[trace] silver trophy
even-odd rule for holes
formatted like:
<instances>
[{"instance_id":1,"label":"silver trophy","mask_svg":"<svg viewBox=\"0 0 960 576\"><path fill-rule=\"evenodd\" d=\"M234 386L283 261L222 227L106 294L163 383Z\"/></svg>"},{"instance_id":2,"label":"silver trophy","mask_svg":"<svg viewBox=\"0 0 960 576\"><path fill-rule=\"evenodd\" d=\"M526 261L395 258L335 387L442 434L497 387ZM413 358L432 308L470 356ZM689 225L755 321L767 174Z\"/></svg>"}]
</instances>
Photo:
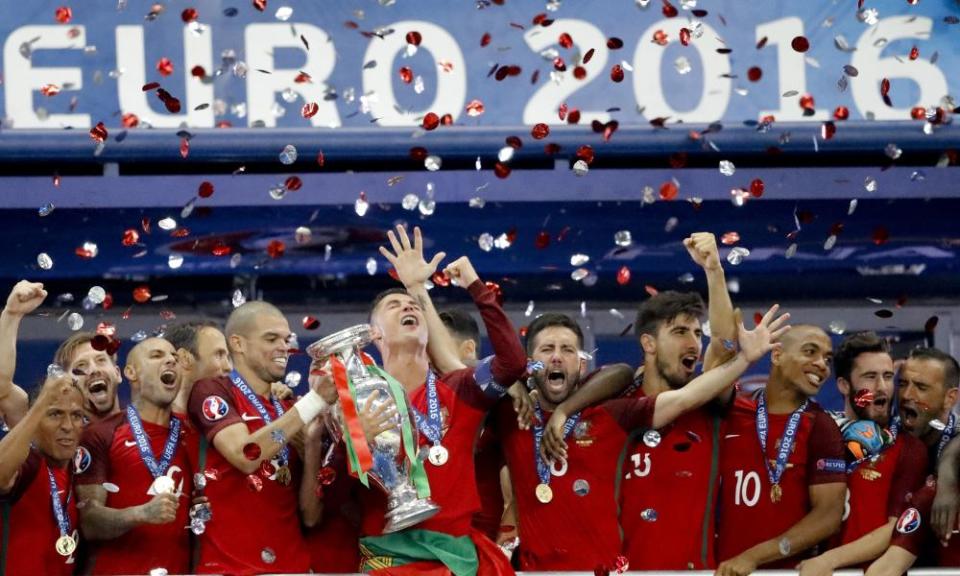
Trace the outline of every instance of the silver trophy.
<instances>
[{"instance_id":1,"label":"silver trophy","mask_svg":"<svg viewBox=\"0 0 960 576\"><path fill-rule=\"evenodd\" d=\"M388 533L399 531L425 520L438 513L441 508L428 499L419 497L410 479L411 466L402 446L401 425L409 426L413 434L413 446L417 446L417 428L409 425L413 420L409 411L410 403L406 402L409 410L405 413L398 412L394 427L379 434L369 446L373 459L373 467L368 474L384 490L388 498L386 517L387 522L383 532ZM310 345L305 351L310 357L321 362L325 361L332 355L337 356L344 366L356 393L355 402L359 411L371 396L374 409L387 402L396 405L389 384L379 376L371 373L363 362L362 348L373 341L371 327L367 324L361 324L334 333ZM344 433L344 439L349 438L349 433L346 429L342 410L337 410L337 415Z\"/></svg>"}]
</instances>

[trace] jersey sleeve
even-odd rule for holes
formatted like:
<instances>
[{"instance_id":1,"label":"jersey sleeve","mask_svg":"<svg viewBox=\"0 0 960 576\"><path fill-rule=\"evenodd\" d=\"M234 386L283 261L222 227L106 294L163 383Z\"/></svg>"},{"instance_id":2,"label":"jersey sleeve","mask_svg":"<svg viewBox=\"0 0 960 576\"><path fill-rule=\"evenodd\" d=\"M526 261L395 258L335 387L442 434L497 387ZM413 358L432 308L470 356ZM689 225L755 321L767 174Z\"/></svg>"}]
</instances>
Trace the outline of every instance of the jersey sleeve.
<instances>
[{"instance_id":1,"label":"jersey sleeve","mask_svg":"<svg viewBox=\"0 0 960 576\"><path fill-rule=\"evenodd\" d=\"M39 471L42 457L39 451L31 447L26 459L21 465L18 471L11 490L4 494L0 494L0 503L9 504L14 504L21 498L37 475Z\"/></svg>"},{"instance_id":2,"label":"jersey sleeve","mask_svg":"<svg viewBox=\"0 0 960 576\"><path fill-rule=\"evenodd\" d=\"M638 428L652 428L656 396L644 396L637 398L618 398L606 401L601 405L620 426L624 430L628 432Z\"/></svg>"},{"instance_id":3,"label":"jersey sleeve","mask_svg":"<svg viewBox=\"0 0 960 576\"><path fill-rule=\"evenodd\" d=\"M196 430L212 443L214 438L219 431L228 426L243 422L240 412L235 405L230 382L225 378L203 379L195 383L191 392L188 408L191 421Z\"/></svg>"},{"instance_id":4,"label":"jersey sleeve","mask_svg":"<svg viewBox=\"0 0 960 576\"><path fill-rule=\"evenodd\" d=\"M75 478L78 485L102 484L108 480L110 471L110 450L117 427L122 420L112 417L106 420L91 425L83 432L80 447L88 453L82 456L90 458L88 463L77 468Z\"/></svg>"},{"instance_id":5,"label":"jersey sleeve","mask_svg":"<svg viewBox=\"0 0 960 576\"><path fill-rule=\"evenodd\" d=\"M481 362L476 371L477 384L483 385L491 381L497 383L504 390L522 377L526 370L526 353L519 339L517 332L502 308L497 302L495 293L478 279L470 285L468 290L479 311L495 354ZM483 364L489 359L488 368Z\"/></svg>"},{"instance_id":6,"label":"jersey sleeve","mask_svg":"<svg viewBox=\"0 0 960 576\"><path fill-rule=\"evenodd\" d=\"M906 442L899 452L895 475L892 481L887 505L888 517L898 517L908 506L908 502L912 493L922 488L926 477L928 456L925 447L920 441L909 435L905 435Z\"/></svg>"},{"instance_id":7,"label":"jersey sleeve","mask_svg":"<svg viewBox=\"0 0 960 576\"><path fill-rule=\"evenodd\" d=\"M823 484L841 482L846 484L846 464L842 439L839 429L833 419L825 411L817 409L813 413L813 421L809 444L808 460L807 464L810 471L809 485Z\"/></svg>"},{"instance_id":8,"label":"jersey sleeve","mask_svg":"<svg viewBox=\"0 0 960 576\"><path fill-rule=\"evenodd\" d=\"M927 484L915 495L911 507L907 507L900 515L895 526L889 546L897 546L909 552L915 556L920 556L928 540L935 538L930 522L930 518L933 500L936 493L936 485Z\"/></svg>"}]
</instances>

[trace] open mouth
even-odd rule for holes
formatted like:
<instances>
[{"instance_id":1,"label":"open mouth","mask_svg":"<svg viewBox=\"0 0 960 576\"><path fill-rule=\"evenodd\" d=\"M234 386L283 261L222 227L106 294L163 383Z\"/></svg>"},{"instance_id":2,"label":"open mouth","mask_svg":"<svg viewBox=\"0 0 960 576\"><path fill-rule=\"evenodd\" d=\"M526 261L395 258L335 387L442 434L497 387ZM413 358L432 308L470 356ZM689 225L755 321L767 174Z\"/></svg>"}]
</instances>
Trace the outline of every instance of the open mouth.
<instances>
[{"instance_id":1,"label":"open mouth","mask_svg":"<svg viewBox=\"0 0 960 576\"><path fill-rule=\"evenodd\" d=\"M403 315L400 320L401 326L408 327L419 327L419 321L416 316L411 314Z\"/></svg>"},{"instance_id":2,"label":"open mouth","mask_svg":"<svg viewBox=\"0 0 960 576\"><path fill-rule=\"evenodd\" d=\"M277 364L276 365L285 369L287 365L288 360L287 357L278 357L273 359L273 363Z\"/></svg>"},{"instance_id":3,"label":"open mouth","mask_svg":"<svg viewBox=\"0 0 960 576\"><path fill-rule=\"evenodd\" d=\"M164 370L160 375L160 379L163 384L168 386L176 383L177 379L177 373L172 370Z\"/></svg>"},{"instance_id":4,"label":"open mouth","mask_svg":"<svg viewBox=\"0 0 960 576\"><path fill-rule=\"evenodd\" d=\"M919 411L913 407L909 406L901 405L900 410L902 417L905 422L915 422L919 416Z\"/></svg>"},{"instance_id":5,"label":"open mouth","mask_svg":"<svg viewBox=\"0 0 960 576\"><path fill-rule=\"evenodd\" d=\"M819 387L822 383L824 378L820 375L815 373L809 373L808 371L805 375L809 383L815 387Z\"/></svg>"},{"instance_id":6,"label":"open mouth","mask_svg":"<svg viewBox=\"0 0 960 576\"><path fill-rule=\"evenodd\" d=\"M548 389L556 391L562 390L565 383L565 375L562 371L552 370L547 373L546 382Z\"/></svg>"},{"instance_id":7,"label":"open mouth","mask_svg":"<svg viewBox=\"0 0 960 576\"><path fill-rule=\"evenodd\" d=\"M686 355L681 358L681 364L688 372L692 372L695 368L697 361L698 357L695 355Z\"/></svg>"},{"instance_id":8,"label":"open mouth","mask_svg":"<svg viewBox=\"0 0 960 576\"><path fill-rule=\"evenodd\" d=\"M105 379L97 379L87 383L87 389L89 397L94 401L107 400L109 388Z\"/></svg>"}]
</instances>

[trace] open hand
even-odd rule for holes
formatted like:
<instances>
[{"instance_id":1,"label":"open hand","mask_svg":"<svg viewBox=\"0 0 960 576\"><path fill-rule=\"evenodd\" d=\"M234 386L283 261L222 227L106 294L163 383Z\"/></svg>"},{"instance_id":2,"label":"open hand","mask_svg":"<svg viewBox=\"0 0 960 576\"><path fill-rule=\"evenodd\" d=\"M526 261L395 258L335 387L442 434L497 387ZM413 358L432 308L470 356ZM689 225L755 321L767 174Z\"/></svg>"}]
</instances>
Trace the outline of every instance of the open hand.
<instances>
[{"instance_id":1,"label":"open hand","mask_svg":"<svg viewBox=\"0 0 960 576\"><path fill-rule=\"evenodd\" d=\"M419 227L414 227L414 240L412 245L405 229L402 225L397 225L395 234L392 230L387 233L393 252L382 245L379 249L381 254L389 261L396 271L399 280L408 289L422 285L434 274L440 262L447 255L443 252L439 252L428 262L424 259L422 234Z\"/></svg>"},{"instance_id":2,"label":"open hand","mask_svg":"<svg viewBox=\"0 0 960 576\"><path fill-rule=\"evenodd\" d=\"M746 330L743 324L741 312L738 308L735 312L735 322L738 327L738 336L741 352L750 363L755 362L771 350L779 346L778 340L792 327L783 324L790 318L789 312L776 317L780 305L774 304L767 312L753 330Z\"/></svg>"}]
</instances>

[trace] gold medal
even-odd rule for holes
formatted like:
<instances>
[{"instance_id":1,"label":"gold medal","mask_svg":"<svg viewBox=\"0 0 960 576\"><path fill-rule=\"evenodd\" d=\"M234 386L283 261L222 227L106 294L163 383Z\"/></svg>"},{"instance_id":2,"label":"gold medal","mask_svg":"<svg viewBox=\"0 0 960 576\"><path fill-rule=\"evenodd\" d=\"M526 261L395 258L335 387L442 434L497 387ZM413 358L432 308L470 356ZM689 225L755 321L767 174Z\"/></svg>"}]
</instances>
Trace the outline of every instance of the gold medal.
<instances>
[{"instance_id":1,"label":"gold medal","mask_svg":"<svg viewBox=\"0 0 960 576\"><path fill-rule=\"evenodd\" d=\"M864 467L860 469L860 473L861 477L868 481L874 481L878 479L882 476L882 473L872 468Z\"/></svg>"},{"instance_id":2,"label":"gold medal","mask_svg":"<svg viewBox=\"0 0 960 576\"><path fill-rule=\"evenodd\" d=\"M442 466L446 464L449 458L449 453L447 449L441 445L438 444L431 446L428 452L428 461L435 466Z\"/></svg>"},{"instance_id":3,"label":"gold medal","mask_svg":"<svg viewBox=\"0 0 960 576\"><path fill-rule=\"evenodd\" d=\"M550 502L553 498L553 492L549 485L545 483L542 483L537 485L535 492L537 498L540 502L545 504Z\"/></svg>"},{"instance_id":4,"label":"gold medal","mask_svg":"<svg viewBox=\"0 0 960 576\"><path fill-rule=\"evenodd\" d=\"M778 483L774 483L771 487L770 494L771 501L774 503L778 503L782 498L782 489Z\"/></svg>"},{"instance_id":5,"label":"gold medal","mask_svg":"<svg viewBox=\"0 0 960 576\"><path fill-rule=\"evenodd\" d=\"M76 541L71 536L65 535L58 538L55 545L55 548L58 554L65 557L71 556L75 550L77 545Z\"/></svg>"},{"instance_id":6,"label":"gold medal","mask_svg":"<svg viewBox=\"0 0 960 576\"><path fill-rule=\"evenodd\" d=\"M292 475L290 470L287 465L281 465L277 470L275 476L277 482L283 486L289 486L292 479Z\"/></svg>"}]
</instances>

